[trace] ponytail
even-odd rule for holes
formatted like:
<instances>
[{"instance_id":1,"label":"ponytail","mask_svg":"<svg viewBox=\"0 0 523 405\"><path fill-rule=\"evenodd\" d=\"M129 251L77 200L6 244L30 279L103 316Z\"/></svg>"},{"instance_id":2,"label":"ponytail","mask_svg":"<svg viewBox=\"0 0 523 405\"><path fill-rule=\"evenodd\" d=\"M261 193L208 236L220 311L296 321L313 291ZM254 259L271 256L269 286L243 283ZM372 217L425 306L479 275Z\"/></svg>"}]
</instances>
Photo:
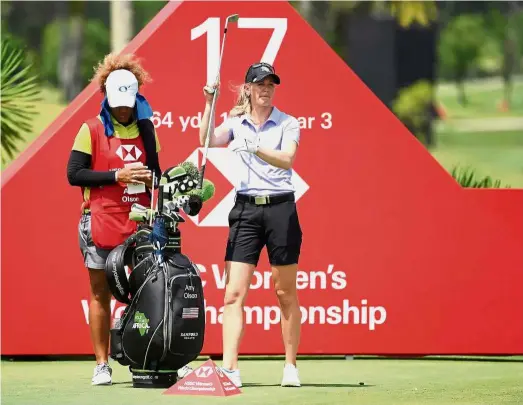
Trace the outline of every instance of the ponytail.
<instances>
[{"instance_id":1,"label":"ponytail","mask_svg":"<svg viewBox=\"0 0 523 405\"><path fill-rule=\"evenodd\" d=\"M250 114L252 110L251 102L250 100L250 96L247 92L247 85L243 84L239 88L237 101L235 106L231 110L229 114L230 117L240 116L244 114Z\"/></svg>"}]
</instances>

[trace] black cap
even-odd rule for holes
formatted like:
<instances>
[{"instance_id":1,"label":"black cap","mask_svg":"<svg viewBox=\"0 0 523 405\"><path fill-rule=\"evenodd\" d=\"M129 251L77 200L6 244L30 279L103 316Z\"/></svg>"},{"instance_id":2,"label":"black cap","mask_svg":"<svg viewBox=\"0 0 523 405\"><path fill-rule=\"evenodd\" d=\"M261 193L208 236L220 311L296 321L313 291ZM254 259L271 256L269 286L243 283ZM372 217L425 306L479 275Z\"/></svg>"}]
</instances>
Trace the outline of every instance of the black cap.
<instances>
[{"instance_id":1,"label":"black cap","mask_svg":"<svg viewBox=\"0 0 523 405\"><path fill-rule=\"evenodd\" d=\"M251 65L248 70L246 74L245 81L247 83L255 83L262 82L266 77L272 76L276 84L280 85L280 79L278 75L276 75L274 68L270 64L266 63L256 63Z\"/></svg>"}]
</instances>

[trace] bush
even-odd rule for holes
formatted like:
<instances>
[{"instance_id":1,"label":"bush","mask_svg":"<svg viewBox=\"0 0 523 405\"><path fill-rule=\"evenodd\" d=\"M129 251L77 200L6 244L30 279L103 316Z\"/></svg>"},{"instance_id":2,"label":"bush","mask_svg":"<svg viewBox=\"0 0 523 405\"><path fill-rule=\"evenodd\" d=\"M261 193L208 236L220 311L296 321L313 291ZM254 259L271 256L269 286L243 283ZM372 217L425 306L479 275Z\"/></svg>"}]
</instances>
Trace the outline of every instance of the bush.
<instances>
[{"instance_id":1,"label":"bush","mask_svg":"<svg viewBox=\"0 0 523 405\"><path fill-rule=\"evenodd\" d=\"M419 80L413 84L400 90L397 97L393 102L392 109L395 114L414 135L423 143L427 144L428 131L432 117L432 112L433 88L429 81L425 80Z\"/></svg>"},{"instance_id":2,"label":"bush","mask_svg":"<svg viewBox=\"0 0 523 405\"><path fill-rule=\"evenodd\" d=\"M452 177L463 187L468 188L502 188L500 180L493 180L490 176L486 176L482 178L478 178L474 169L468 168L461 168L458 166L454 166L451 172ZM506 186L506 188L510 188L510 186Z\"/></svg>"}]
</instances>

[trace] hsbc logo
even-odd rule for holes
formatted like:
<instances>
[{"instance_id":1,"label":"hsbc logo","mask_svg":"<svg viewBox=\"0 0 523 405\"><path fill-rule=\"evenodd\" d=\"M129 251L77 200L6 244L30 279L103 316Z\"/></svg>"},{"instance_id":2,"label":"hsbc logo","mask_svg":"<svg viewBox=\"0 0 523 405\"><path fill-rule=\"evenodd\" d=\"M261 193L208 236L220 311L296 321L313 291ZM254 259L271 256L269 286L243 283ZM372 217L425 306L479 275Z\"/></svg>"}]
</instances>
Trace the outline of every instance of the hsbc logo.
<instances>
[{"instance_id":1,"label":"hsbc logo","mask_svg":"<svg viewBox=\"0 0 523 405\"><path fill-rule=\"evenodd\" d=\"M139 159L142 154L142 152L139 148L134 145L120 145L116 151L116 153L122 160L127 162L131 161L135 161Z\"/></svg>"},{"instance_id":2,"label":"hsbc logo","mask_svg":"<svg viewBox=\"0 0 523 405\"><path fill-rule=\"evenodd\" d=\"M209 366L203 366L196 370L195 371L195 375L200 378L206 378L210 376L213 372L213 367Z\"/></svg>"},{"instance_id":3,"label":"hsbc logo","mask_svg":"<svg viewBox=\"0 0 523 405\"><path fill-rule=\"evenodd\" d=\"M200 215L192 216L186 216L198 226L203 227L228 227L228 216L235 203L235 190L233 186L236 182L238 170L236 164L238 158L235 153L226 148L208 148L207 162L213 165L228 181L231 189L223 199L217 203L215 207L202 219ZM307 191L310 186L293 170L291 180L295 190L295 197L297 202ZM195 149L192 153L185 161L191 162L200 168L200 163L199 154L204 152L204 147ZM211 177L209 181L213 181Z\"/></svg>"}]
</instances>

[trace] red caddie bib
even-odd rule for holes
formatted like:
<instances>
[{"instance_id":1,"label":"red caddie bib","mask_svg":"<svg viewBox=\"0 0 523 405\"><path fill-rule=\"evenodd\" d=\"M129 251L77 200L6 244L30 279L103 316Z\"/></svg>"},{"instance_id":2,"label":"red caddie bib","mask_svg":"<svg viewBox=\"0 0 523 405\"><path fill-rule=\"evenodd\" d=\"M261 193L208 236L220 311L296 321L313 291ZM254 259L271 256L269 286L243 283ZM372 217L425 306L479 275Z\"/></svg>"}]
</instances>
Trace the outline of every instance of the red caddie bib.
<instances>
[{"instance_id":1,"label":"red caddie bib","mask_svg":"<svg viewBox=\"0 0 523 405\"><path fill-rule=\"evenodd\" d=\"M121 244L137 229L137 223L128 219L132 204L137 203L149 208L151 200L148 193L128 194L126 185L122 183L113 184L90 188L89 200L84 204L84 208L90 208L91 214L91 233L94 244L98 247L106 249L112 249ZM96 171L113 171L124 168L125 163L142 162L145 166L146 156L141 135L134 139L121 139L114 136L105 136L103 123L97 117L93 119L86 121L91 133L92 155L92 169Z\"/></svg>"}]
</instances>

